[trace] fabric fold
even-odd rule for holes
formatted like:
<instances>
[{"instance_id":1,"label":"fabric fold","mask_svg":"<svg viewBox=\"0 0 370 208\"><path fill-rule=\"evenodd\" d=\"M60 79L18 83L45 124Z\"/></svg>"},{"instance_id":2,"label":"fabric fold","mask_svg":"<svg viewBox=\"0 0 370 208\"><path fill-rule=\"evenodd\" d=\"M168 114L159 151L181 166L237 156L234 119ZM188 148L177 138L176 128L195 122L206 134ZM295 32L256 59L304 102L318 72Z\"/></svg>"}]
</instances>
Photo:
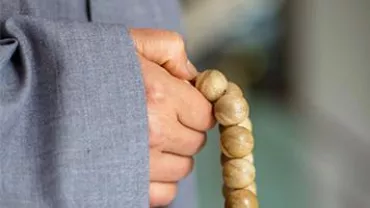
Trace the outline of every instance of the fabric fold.
<instances>
[{"instance_id":1,"label":"fabric fold","mask_svg":"<svg viewBox=\"0 0 370 208\"><path fill-rule=\"evenodd\" d=\"M46 207L148 207L148 191L149 167L147 118L144 87L139 63L136 56L133 44L127 31L122 25L104 24L70 21L55 21L25 16L13 16L2 23L0 43L0 207Z\"/></svg>"}]
</instances>

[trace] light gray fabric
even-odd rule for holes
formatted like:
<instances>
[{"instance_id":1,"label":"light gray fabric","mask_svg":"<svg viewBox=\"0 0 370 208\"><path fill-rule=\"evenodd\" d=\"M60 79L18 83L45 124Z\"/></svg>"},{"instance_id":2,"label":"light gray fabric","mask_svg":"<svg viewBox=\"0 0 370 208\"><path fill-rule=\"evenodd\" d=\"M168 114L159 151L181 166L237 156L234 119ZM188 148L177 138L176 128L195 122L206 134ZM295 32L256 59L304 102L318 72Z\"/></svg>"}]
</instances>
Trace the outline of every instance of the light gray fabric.
<instances>
[{"instance_id":1,"label":"light gray fabric","mask_svg":"<svg viewBox=\"0 0 370 208\"><path fill-rule=\"evenodd\" d=\"M0 199L0 208L99 207L148 207L148 137L145 98L140 69L132 43L126 31L126 27L145 26L178 30L176 3L152 0L110 1L111 5L101 0L93 0L88 3L84 0L0 0Z\"/></svg>"}]
</instances>

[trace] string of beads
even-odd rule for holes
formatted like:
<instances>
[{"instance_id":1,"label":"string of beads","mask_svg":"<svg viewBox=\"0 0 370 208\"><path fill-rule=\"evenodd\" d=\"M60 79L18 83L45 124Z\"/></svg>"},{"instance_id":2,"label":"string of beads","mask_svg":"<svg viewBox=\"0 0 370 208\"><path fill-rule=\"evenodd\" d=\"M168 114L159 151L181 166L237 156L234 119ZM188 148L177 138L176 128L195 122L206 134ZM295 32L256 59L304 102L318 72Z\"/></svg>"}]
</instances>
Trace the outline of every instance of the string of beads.
<instances>
[{"instance_id":1,"label":"string of beads","mask_svg":"<svg viewBox=\"0 0 370 208\"><path fill-rule=\"evenodd\" d=\"M259 208L255 178L256 173L253 156L254 140L252 132L252 124L249 115L249 105L247 101L244 97L244 93L236 84L231 82L218 70L209 69L204 71L197 76L195 80L195 86L205 97L209 101L213 104L213 110L215 118L219 124L220 138L221 160L223 180L224 183L222 192L225 199L224 208Z\"/></svg>"}]
</instances>

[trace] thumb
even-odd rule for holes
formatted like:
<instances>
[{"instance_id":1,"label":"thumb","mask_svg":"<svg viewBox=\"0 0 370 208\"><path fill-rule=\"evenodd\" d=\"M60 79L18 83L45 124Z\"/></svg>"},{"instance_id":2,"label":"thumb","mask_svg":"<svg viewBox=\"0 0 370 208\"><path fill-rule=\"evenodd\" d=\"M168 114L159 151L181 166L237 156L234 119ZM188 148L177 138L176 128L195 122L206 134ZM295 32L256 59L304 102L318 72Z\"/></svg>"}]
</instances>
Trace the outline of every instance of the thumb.
<instances>
[{"instance_id":1,"label":"thumb","mask_svg":"<svg viewBox=\"0 0 370 208\"><path fill-rule=\"evenodd\" d=\"M194 79L197 74L197 71L193 64L188 60L185 49L185 44L181 36L177 33L165 30L147 29L131 29L130 33L135 45L137 51L140 55L149 60L156 63L164 68L171 74L176 77L181 79L190 80Z\"/></svg>"}]
</instances>

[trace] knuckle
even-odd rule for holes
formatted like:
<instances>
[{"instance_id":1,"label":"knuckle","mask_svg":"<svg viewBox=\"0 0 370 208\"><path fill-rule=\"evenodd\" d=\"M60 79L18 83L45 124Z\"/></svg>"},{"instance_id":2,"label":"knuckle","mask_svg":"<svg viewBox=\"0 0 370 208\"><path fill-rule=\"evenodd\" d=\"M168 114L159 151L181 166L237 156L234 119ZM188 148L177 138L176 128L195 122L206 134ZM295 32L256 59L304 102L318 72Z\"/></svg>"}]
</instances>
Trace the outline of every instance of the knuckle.
<instances>
[{"instance_id":1,"label":"knuckle","mask_svg":"<svg viewBox=\"0 0 370 208\"><path fill-rule=\"evenodd\" d=\"M161 187L150 185L150 194L149 192L150 198L150 203L152 206L159 205L163 206L168 205L175 199L177 192L177 185L175 184L170 184L162 186Z\"/></svg>"},{"instance_id":2,"label":"knuckle","mask_svg":"<svg viewBox=\"0 0 370 208\"><path fill-rule=\"evenodd\" d=\"M185 43L183 37L179 33L175 32L170 32L171 41L174 45L173 50L176 50L172 52L175 52L177 54L181 53L181 54L185 52Z\"/></svg>"},{"instance_id":3,"label":"knuckle","mask_svg":"<svg viewBox=\"0 0 370 208\"><path fill-rule=\"evenodd\" d=\"M210 104L207 100L206 102L197 102L199 103L203 103L199 105L199 110L198 110L196 115L192 115L198 117L200 122L198 123L202 126L199 126L201 130L205 130L204 131L211 129L215 126L216 122L214 117L213 114L213 109L211 103Z\"/></svg>"},{"instance_id":4,"label":"knuckle","mask_svg":"<svg viewBox=\"0 0 370 208\"><path fill-rule=\"evenodd\" d=\"M149 129L149 143L150 147L161 147L164 145L165 141L163 134L163 129L162 129L160 124L160 120L157 115L149 114L148 117L149 125L148 123Z\"/></svg>"},{"instance_id":5,"label":"knuckle","mask_svg":"<svg viewBox=\"0 0 370 208\"><path fill-rule=\"evenodd\" d=\"M175 199L177 192L177 185L174 185L174 187L170 188L169 189L167 192L167 193L164 200L165 202L165 204L169 204Z\"/></svg>"},{"instance_id":6,"label":"knuckle","mask_svg":"<svg viewBox=\"0 0 370 208\"><path fill-rule=\"evenodd\" d=\"M194 164L194 161L192 157L186 158L183 163L179 163L178 170L179 180L184 178L190 174L192 172Z\"/></svg>"},{"instance_id":7,"label":"knuckle","mask_svg":"<svg viewBox=\"0 0 370 208\"><path fill-rule=\"evenodd\" d=\"M165 100L165 88L163 84L161 82L154 80L154 81L146 86L146 95L148 103L152 104L156 104L161 103Z\"/></svg>"},{"instance_id":8,"label":"knuckle","mask_svg":"<svg viewBox=\"0 0 370 208\"><path fill-rule=\"evenodd\" d=\"M193 143L196 143L192 146L194 146L194 151L192 155L196 155L197 154L202 150L206 143L207 139L206 137L207 137L205 133L200 137L200 138L196 140L197 141Z\"/></svg>"},{"instance_id":9,"label":"knuckle","mask_svg":"<svg viewBox=\"0 0 370 208\"><path fill-rule=\"evenodd\" d=\"M211 104L209 103L207 103L204 109L205 114L204 115L204 119L205 129L208 130L214 127L216 123L215 119L213 115L213 109Z\"/></svg>"}]
</instances>

